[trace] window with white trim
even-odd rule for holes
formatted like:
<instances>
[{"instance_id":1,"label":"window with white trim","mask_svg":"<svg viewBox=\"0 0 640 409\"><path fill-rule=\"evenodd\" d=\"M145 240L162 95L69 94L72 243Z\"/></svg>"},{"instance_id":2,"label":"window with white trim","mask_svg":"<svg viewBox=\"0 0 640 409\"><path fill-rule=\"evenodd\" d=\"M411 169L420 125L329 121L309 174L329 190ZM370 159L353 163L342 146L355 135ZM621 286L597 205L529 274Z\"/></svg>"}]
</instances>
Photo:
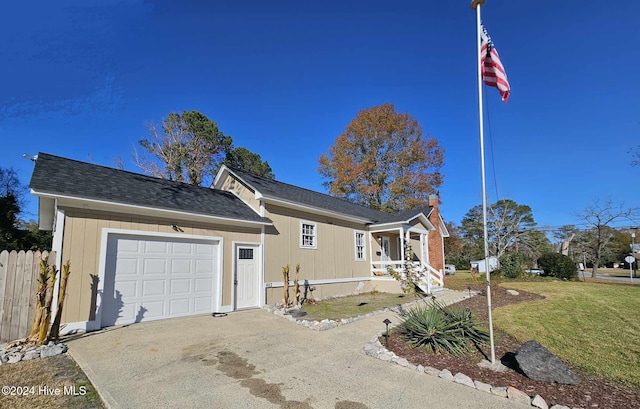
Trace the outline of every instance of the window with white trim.
<instances>
[{"instance_id":1,"label":"window with white trim","mask_svg":"<svg viewBox=\"0 0 640 409\"><path fill-rule=\"evenodd\" d=\"M301 248L306 248L317 249L317 228L316 223L312 222L305 221L301 221L300 228L300 244Z\"/></svg>"},{"instance_id":2,"label":"window with white trim","mask_svg":"<svg viewBox=\"0 0 640 409\"><path fill-rule=\"evenodd\" d=\"M362 231L355 231L355 261L366 261L365 248L365 233Z\"/></svg>"}]
</instances>

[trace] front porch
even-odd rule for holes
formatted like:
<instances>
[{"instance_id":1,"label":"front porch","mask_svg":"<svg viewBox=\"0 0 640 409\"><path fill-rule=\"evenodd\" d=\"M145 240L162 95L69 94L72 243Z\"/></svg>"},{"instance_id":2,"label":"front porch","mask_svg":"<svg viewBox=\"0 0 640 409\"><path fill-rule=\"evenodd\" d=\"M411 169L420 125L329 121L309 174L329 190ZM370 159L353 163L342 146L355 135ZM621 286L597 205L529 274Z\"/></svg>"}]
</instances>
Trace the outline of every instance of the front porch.
<instances>
[{"instance_id":1,"label":"front porch","mask_svg":"<svg viewBox=\"0 0 640 409\"><path fill-rule=\"evenodd\" d=\"M396 280L389 274L389 269L401 274L405 275L405 260L409 263L411 269L419 278L417 286L427 294L444 289L444 271L434 268L429 261L429 247L428 236L429 232L420 224L412 226L403 225L370 231L370 249L371 271L374 280Z\"/></svg>"}]
</instances>

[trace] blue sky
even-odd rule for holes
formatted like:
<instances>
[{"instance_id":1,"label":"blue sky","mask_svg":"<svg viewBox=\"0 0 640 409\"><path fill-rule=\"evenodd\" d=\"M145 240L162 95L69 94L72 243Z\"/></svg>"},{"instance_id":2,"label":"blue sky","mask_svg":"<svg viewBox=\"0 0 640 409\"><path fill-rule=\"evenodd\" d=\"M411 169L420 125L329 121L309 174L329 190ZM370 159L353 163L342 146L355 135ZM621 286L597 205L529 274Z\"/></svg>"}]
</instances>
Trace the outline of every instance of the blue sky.
<instances>
[{"instance_id":1,"label":"blue sky","mask_svg":"<svg viewBox=\"0 0 640 409\"><path fill-rule=\"evenodd\" d=\"M29 1L4 5L0 18L0 167L14 167L27 185L34 164L21 156L39 151L109 166L120 156L129 170L137 171L131 157L138 140L147 136L145 122L159 122L171 111L198 110L217 122L222 132L233 136L235 144L258 153L271 164L278 180L323 192L317 161L360 110L387 102L414 116L426 132L439 140L446 152L441 199L444 218L458 223L467 211L481 201L476 72L475 14L467 1L278 1L227 1L63 0L55 2ZM510 101L503 105L495 88L485 88L489 122L486 129L487 159L487 190L490 201L505 197L530 206L540 227L576 223L575 214L597 199L639 206L640 192L635 186L640 167L632 167L629 150L640 144L640 57L639 2L628 0L605 2L540 0L534 3L508 0L488 0L482 10L484 22L502 58L512 89ZM24 217L35 218L36 200L32 199Z\"/></svg>"}]
</instances>

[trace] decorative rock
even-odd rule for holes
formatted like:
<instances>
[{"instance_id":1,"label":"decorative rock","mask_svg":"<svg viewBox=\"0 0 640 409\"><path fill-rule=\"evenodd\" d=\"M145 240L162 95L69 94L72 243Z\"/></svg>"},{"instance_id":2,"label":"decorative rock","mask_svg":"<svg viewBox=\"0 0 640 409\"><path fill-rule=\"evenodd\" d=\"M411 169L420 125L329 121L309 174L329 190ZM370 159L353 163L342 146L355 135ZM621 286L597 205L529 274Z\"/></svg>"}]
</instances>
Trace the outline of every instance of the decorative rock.
<instances>
[{"instance_id":1,"label":"decorative rock","mask_svg":"<svg viewBox=\"0 0 640 409\"><path fill-rule=\"evenodd\" d=\"M453 378L453 381L457 383L465 385L470 387L475 388L475 385L472 379L466 375L461 373L457 373Z\"/></svg>"},{"instance_id":2,"label":"decorative rock","mask_svg":"<svg viewBox=\"0 0 640 409\"><path fill-rule=\"evenodd\" d=\"M424 372L425 369L424 366L420 365L419 364L416 368L417 371L420 372Z\"/></svg>"},{"instance_id":3,"label":"decorative rock","mask_svg":"<svg viewBox=\"0 0 640 409\"><path fill-rule=\"evenodd\" d=\"M416 370L417 366L414 365L409 363L406 367L409 369L414 370Z\"/></svg>"},{"instance_id":4,"label":"decorative rock","mask_svg":"<svg viewBox=\"0 0 640 409\"><path fill-rule=\"evenodd\" d=\"M9 363L11 364L19 362L21 359L22 361L23 354L19 351L15 351L17 352L10 352L7 356L8 358L7 363Z\"/></svg>"},{"instance_id":5,"label":"decorative rock","mask_svg":"<svg viewBox=\"0 0 640 409\"><path fill-rule=\"evenodd\" d=\"M424 372L430 375L436 376L440 376L439 375L441 371L439 369L428 366L426 368L425 366Z\"/></svg>"},{"instance_id":6,"label":"decorative rock","mask_svg":"<svg viewBox=\"0 0 640 409\"><path fill-rule=\"evenodd\" d=\"M491 393L491 385L475 380L474 383L475 388L484 392Z\"/></svg>"},{"instance_id":7,"label":"decorative rock","mask_svg":"<svg viewBox=\"0 0 640 409\"><path fill-rule=\"evenodd\" d=\"M559 358L551 353L538 342L534 340L531 340L522 345L516 353L515 358L525 375L534 380L543 382L567 384L579 384L580 380Z\"/></svg>"},{"instance_id":8,"label":"decorative rock","mask_svg":"<svg viewBox=\"0 0 640 409\"><path fill-rule=\"evenodd\" d=\"M48 346L44 347L40 352L41 357L48 357L58 355L63 353L67 351L67 347L63 344L52 344L52 342L50 342Z\"/></svg>"},{"instance_id":9,"label":"decorative rock","mask_svg":"<svg viewBox=\"0 0 640 409\"><path fill-rule=\"evenodd\" d=\"M386 352L379 355L379 359L383 361L391 361L392 357L388 352Z\"/></svg>"},{"instance_id":10,"label":"decorative rock","mask_svg":"<svg viewBox=\"0 0 640 409\"><path fill-rule=\"evenodd\" d=\"M519 295L519 292L515 290L510 289L509 288L506 292L510 295L516 296Z\"/></svg>"},{"instance_id":11,"label":"decorative rock","mask_svg":"<svg viewBox=\"0 0 640 409\"><path fill-rule=\"evenodd\" d=\"M401 366L406 367L410 364L409 363L406 358L400 358L396 357L392 359L392 361Z\"/></svg>"},{"instance_id":12,"label":"decorative rock","mask_svg":"<svg viewBox=\"0 0 640 409\"><path fill-rule=\"evenodd\" d=\"M531 402L531 405L537 408L544 409L549 409L548 405L544 399L539 395L535 395Z\"/></svg>"},{"instance_id":13,"label":"decorative rock","mask_svg":"<svg viewBox=\"0 0 640 409\"><path fill-rule=\"evenodd\" d=\"M373 344L368 344L363 348L363 352L367 355L374 357L377 357L378 353L378 348Z\"/></svg>"},{"instance_id":14,"label":"decorative rock","mask_svg":"<svg viewBox=\"0 0 640 409\"><path fill-rule=\"evenodd\" d=\"M477 364L479 367L497 372L503 372L507 370L507 367L497 360L494 366L491 362L487 360L483 360Z\"/></svg>"},{"instance_id":15,"label":"decorative rock","mask_svg":"<svg viewBox=\"0 0 640 409\"><path fill-rule=\"evenodd\" d=\"M507 389L507 396L510 400L527 405L531 405L531 400L529 396L525 393L513 387L509 386Z\"/></svg>"},{"instance_id":16,"label":"decorative rock","mask_svg":"<svg viewBox=\"0 0 640 409\"><path fill-rule=\"evenodd\" d=\"M438 376L443 379L448 380L453 380L453 376L451 372L447 369L442 369L444 370L440 371Z\"/></svg>"},{"instance_id":17,"label":"decorative rock","mask_svg":"<svg viewBox=\"0 0 640 409\"><path fill-rule=\"evenodd\" d=\"M491 392L494 396L495 395L502 397L507 398L507 388L505 387L491 387Z\"/></svg>"},{"instance_id":18,"label":"decorative rock","mask_svg":"<svg viewBox=\"0 0 640 409\"><path fill-rule=\"evenodd\" d=\"M25 353L22 359L24 361L35 359L40 357L40 352L35 350L30 350Z\"/></svg>"}]
</instances>

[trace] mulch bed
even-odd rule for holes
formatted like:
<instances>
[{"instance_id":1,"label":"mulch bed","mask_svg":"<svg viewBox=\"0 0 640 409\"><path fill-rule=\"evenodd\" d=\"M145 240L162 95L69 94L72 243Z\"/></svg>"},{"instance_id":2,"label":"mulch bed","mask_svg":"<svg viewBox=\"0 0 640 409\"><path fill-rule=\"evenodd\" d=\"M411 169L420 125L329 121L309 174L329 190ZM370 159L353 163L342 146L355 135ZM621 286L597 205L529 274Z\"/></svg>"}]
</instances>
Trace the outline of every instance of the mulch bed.
<instances>
[{"instance_id":1,"label":"mulch bed","mask_svg":"<svg viewBox=\"0 0 640 409\"><path fill-rule=\"evenodd\" d=\"M489 345L461 359L448 354L434 354L413 348L399 337L395 331L390 336L388 349L415 365L430 366L441 370L448 369L454 375L459 372L479 381L495 386L512 386L532 396L541 395L550 406L557 404L564 405L569 407L609 409L632 408L640 408L640 390L617 384L598 377L586 374L575 368L570 367L583 381L578 385L565 385L540 382L530 379L520 372L517 363L514 358L514 354L521 345L516 339L500 331L494 331L495 340L496 360L500 360L509 368L503 372L496 372L478 367L477 363L491 355ZM504 288L492 286L492 304L494 308L511 304L542 299L539 295L520 291L518 296L509 295ZM480 291L480 295L464 300L456 305L473 310L475 317L487 324L488 318L486 294L482 285L477 285L473 290ZM384 346L384 338L380 339Z\"/></svg>"}]
</instances>

